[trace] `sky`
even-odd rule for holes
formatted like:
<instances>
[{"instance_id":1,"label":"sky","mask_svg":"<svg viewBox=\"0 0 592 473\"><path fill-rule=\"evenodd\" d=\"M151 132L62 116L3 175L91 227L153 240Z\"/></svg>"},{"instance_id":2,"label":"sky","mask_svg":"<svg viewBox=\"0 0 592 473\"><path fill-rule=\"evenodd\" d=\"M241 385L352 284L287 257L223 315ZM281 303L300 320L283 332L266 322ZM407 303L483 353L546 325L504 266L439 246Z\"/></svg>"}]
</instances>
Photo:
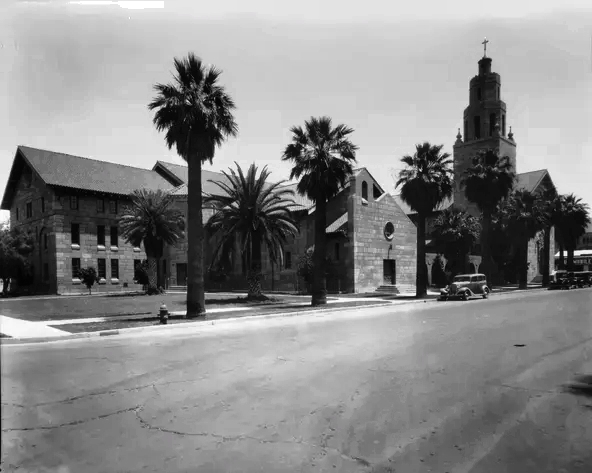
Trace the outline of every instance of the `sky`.
<instances>
[{"instance_id":1,"label":"sky","mask_svg":"<svg viewBox=\"0 0 592 473\"><path fill-rule=\"evenodd\" d=\"M153 84L171 82L174 57L182 57L191 51L223 71L220 82L235 99L239 136L221 146L208 170L226 170L237 162L244 168L253 162L269 168L273 180L287 179L291 166L280 159L291 138L290 128L313 116L329 115L335 124L343 123L355 129L350 138L359 146L357 167L366 167L387 192L395 193L393 176L401 169L400 157L414 152L415 144L425 141L442 145L450 153L468 101L468 82L477 72L477 61L483 56L483 37L489 39L487 55L493 59L492 70L501 75L501 97L507 105L507 125L512 127L517 145L518 173L546 168L560 193L574 193L592 206L592 7L586 1L566 0L556 9L557 2L502 0L494 2L417 0L410 2L334 0L248 0L124 2L96 5L59 0L37 1L2 0L0 10L0 190L3 194L15 152L19 144L150 169L158 159L182 164L182 160L164 144L164 135L155 130L147 105L154 96Z\"/></svg>"}]
</instances>

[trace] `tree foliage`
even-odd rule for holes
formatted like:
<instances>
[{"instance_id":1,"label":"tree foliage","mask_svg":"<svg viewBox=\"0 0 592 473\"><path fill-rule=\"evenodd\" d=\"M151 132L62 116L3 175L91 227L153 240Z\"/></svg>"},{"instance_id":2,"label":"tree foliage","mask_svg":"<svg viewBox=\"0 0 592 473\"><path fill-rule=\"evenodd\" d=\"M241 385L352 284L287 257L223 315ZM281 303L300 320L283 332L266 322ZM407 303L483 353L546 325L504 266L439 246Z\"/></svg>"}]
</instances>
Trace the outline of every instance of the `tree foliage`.
<instances>
[{"instance_id":1,"label":"tree foliage","mask_svg":"<svg viewBox=\"0 0 592 473\"><path fill-rule=\"evenodd\" d=\"M34 237L17 227L10 229L5 227L0 230L0 278L3 282L3 291L5 294L8 289L8 284L11 279L15 279L22 284L26 283L31 277L31 267L27 257L34 251Z\"/></svg>"},{"instance_id":2,"label":"tree foliage","mask_svg":"<svg viewBox=\"0 0 592 473\"><path fill-rule=\"evenodd\" d=\"M89 290L89 294L91 293L91 289L95 282L98 282L97 270L93 267L87 267L80 269L79 273L81 280Z\"/></svg>"}]
</instances>

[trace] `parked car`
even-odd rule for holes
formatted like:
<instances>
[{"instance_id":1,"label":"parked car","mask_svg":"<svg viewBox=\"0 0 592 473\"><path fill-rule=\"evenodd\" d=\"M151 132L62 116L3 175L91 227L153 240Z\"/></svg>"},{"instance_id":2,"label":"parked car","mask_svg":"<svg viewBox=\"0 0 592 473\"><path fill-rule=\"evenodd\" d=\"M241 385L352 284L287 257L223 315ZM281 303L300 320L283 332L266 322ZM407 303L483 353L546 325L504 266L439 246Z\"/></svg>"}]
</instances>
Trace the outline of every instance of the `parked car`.
<instances>
[{"instance_id":1,"label":"parked car","mask_svg":"<svg viewBox=\"0 0 592 473\"><path fill-rule=\"evenodd\" d=\"M568 290L579 286L575 275L573 272L569 272L565 270L559 270L551 274L551 279L549 285L549 290L560 289L564 289Z\"/></svg>"},{"instance_id":2,"label":"parked car","mask_svg":"<svg viewBox=\"0 0 592 473\"><path fill-rule=\"evenodd\" d=\"M576 285L581 288L582 287L592 287L592 271L582 271L580 272L575 272L574 275L576 279Z\"/></svg>"},{"instance_id":3,"label":"parked car","mask_svg":"<svg viewBox=\"0 0 592 473\"><path fill-rule=\"evenodd\" d=\"M486 276L483 274L476 273L478 274L464 274L455 276L451 284L445 288L441 289L439 300L457 299L467 300L472 297L481 297L484 299L488 298L491 291L486 280Z\"/></svg>"}]
</instances>

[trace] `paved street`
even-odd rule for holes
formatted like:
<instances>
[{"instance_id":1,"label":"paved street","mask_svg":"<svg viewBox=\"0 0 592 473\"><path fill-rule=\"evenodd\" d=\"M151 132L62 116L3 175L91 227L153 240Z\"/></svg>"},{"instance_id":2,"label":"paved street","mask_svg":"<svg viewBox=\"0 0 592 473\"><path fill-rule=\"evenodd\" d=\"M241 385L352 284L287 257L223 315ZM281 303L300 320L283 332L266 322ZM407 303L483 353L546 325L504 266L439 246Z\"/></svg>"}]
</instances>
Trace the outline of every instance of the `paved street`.
<instances>
[{"instance_id":1,"label":"paved street","mask_svg":"<svg viewBox=\"0 0 592 473\"><path fill-rule=\"evenodd\" d=\"M359 472L537 472L592 472L592 399L563 392L561 386L580 373L592 373L592 289L568 291L519 293L495 296L486 301L413 304L261 320L243 320L233 323L156 333L2 347L2 471L35 472Z\"/></svg>"}]
</instances>

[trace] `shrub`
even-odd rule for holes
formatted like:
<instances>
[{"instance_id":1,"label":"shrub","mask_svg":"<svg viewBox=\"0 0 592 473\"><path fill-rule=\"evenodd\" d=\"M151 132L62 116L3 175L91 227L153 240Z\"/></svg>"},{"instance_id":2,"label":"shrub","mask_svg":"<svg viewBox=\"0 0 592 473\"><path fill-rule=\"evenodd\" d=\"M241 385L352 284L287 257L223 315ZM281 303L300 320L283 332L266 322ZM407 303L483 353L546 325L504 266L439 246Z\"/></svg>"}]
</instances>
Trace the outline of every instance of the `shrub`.
<instances>
[{"instance_id":1,"label":"shrub","mask_svg":"<svg viewBox=\"0 0 592 473\"><path fill-rule=\"evenodd\" d=\"M89 291L89 295L91 293L91 289L95 282L99 281L98 280L96 269L93 267L89 267L80 269L79 273L82 281L85 284Z\"/></svg>"}]
</instances>

